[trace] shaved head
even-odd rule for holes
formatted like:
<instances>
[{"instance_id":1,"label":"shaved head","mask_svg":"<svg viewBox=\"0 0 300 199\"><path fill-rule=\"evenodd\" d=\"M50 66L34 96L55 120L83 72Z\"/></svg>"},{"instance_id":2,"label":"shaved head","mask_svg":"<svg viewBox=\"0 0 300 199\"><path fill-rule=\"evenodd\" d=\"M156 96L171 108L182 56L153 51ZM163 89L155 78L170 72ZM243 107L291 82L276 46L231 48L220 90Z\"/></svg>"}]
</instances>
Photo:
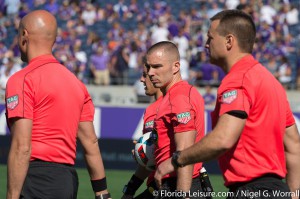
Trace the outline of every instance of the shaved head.
<instances>
[{"instance_id":1,"label":"shaved head","mask_svg":"<svg viewBox=\"0 0 300 199\"><path fill-rule=\"evenodd\" d=\"M164 41L157 43L150 47L148 51L147 50L147 55L149 55L153 53L153 52L158 53L160 53L161 54L157 56L160 56L166 55L168 56L164 58L166 58L171 62L179 61L180 59L179 51L178 50L177 46L173 43L169 41Z\"/></svg>"},{"instance_id":2,"label":"shaved head","mask_svg":"<svg viewBox=\"0 0 300 199\"><path fill-rule=\"evenodd\" d=\"M56 37L57 31L57 25L55 17L50 13L44 10L39 10L31 12L27 15L21 20L20 27L23 28L27 29L30 34L46 39L50 39L54 42Z\"/></svg>"},{"instance_id":3,"label":"shaved head","mask_svg":"<svg viewBox=\"0 0 300 199\"><path fill-rule=\"evenodd\" d=\"M179 52L177 46L173 43L169 41L163 41L158 43L157 43L150 47L146 54L146 62L145 64L148 70L148 74L152 83L155 87L160 89L165 96L168 89L172 87L175 83L182 80L180 72L180 57Z\"/></svg>"},{"instance_id":4,"label":"shaved head","mask_svg":"<svg viewBox=\"0 0 300 199\"><path fill-rule=\"evenodd\" d=\"M55 18L52 14L47 11L43 10L37 10L32 12L31 12L24 17L22 19L19 26L19 45L21 53L21 57L23 61L27 62L34 57L38 56L42 54L52 54L52 47L55 42L57 34L57 23Z\"/></svg>"}]
</instances>

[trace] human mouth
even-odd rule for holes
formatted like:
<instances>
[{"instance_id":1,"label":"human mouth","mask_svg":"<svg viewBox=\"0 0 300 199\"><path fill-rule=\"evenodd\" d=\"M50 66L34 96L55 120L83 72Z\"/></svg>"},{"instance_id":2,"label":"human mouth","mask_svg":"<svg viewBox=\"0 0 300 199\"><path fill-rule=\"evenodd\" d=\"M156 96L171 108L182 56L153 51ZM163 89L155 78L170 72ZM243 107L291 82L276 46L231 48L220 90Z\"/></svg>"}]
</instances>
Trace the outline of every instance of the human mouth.
<instances>
[{"instance_id":1,"label":"human mouth","mask_svg":"<svg viewBox=\"0 0 300 199\"><path fill-rule=\"evenodd\" d=\"M151 81L153 84L158 83L158 80L156 79L151 79Z\"/></svg>"}]
</instances>

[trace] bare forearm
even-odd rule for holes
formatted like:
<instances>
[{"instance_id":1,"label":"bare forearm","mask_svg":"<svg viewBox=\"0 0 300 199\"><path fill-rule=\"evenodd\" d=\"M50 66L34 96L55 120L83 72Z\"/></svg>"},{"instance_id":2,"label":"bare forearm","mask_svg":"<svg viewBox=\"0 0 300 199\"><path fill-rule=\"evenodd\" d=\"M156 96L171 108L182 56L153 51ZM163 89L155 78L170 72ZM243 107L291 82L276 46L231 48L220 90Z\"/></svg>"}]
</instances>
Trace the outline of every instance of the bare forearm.
<instances>
[{"instance_id":1,"label":"bare forearm","mask_svg":"<svg viewBox=\"0 0 300 199\"><path fill-rule=\"evenodd\" d=\"M80 141L83 147L84 151L85 159L90 177L91 179L93 189L96 195L104 194L108 193L106 185L105 172L103 163L98 143L98 140L95 133L93 123L89 121L85 121L87 122L81 122L79 123L78 134L78 138Z\"/></svg>"},{"instance_id":2,"label":"bare forearm","mask_svg":"<svg viewBox=\"0 0 300 199\"><path fill-rule=\"evenodd\" d=\"M299 168L300 160L300 138L296 125L293 125L287 128L286 129L286 130L284 138L284 142L286 161L287 173L286 180L289 187L292 192L295 192L300 189L300 166Z\"/></svg>"},{"instance_id":3,"label":"bare forearm","mask_svg":"<svg viewBox=\"0 0 300 199\"><path fill-rule=\"evenodd\" d=\"M193 169L193 165L190 165L180 168L177 169L177 190L180 190L184 192L188 192L190 190L192 181Z\"/></svg>"},{"instance_id":4,"label":"bare forearm","mask_svg":"<svg viewBox=\"0 0 300 199\"><path fill-rule=\"evenodd\" d=\"M91 180L100 180L106 177L103 163L100 151L98 147L98 143L96 143L94 147L91 147L95 149L93 150L91 150L90 153L86 153L85 155L85 159L87 164L87 166ZM107 189L101 191L95 192L96 195L109 193Z\"/></svg>"},{"instance_id":5,"label":"bare forearm","mask_svg":"<svg viewBox=\"0 0 300 199\"><path fill-rule=\"evenodd\" d=\"M29 165L30 155L30 151L22 151L11 149L10 154L9 152L8 162L7 169L8 167L7 182L7 199L19 199L20 194L26 177Z\"/></svg>"},{"instance_id":6,"label":"bare forearm","mask_svg":"<svg viewBox=\"0 0 300 199\"><path fill-rule=\"evenodd\" d=\"M245 125L246 121L245 119L241 119L237 117L227 114L223 114L219 119L217 124L213 131L211 132L195 144L182 152L178 159L178 163L186 165L186 164L190 164L198 162L203 162L218 158L221 155L233 147L237 143Z\"/></svg>"},{"instance_id":7,"label":"bare forearm","mask_svg":"<svg viewBox=\"0 0 300 199\"><path fill-rule=\"evenodd\" d=\"M177 190L181 190L182 191L187 192L190 190L192 179L194 165L189 165L188 166L182 167L177 168ZM188 132L180 133L176 133L175 136L176 149L177 151L181 151L186 149L194 145L196 136L196 131L186 131Z\"/></svg>"},{"instance_id":8,"label":"bare forearm","mask_svg":"<svg viewBox=\"0 0 300 199\"><path fill-rule=\"evenodd\" d=\"M291 192L295 192L300 189L300 166L299 168L300 160L300 155L294 154L286 153L287 164L287 168L288 172L286 178L286 180Z\"/></svg>"},{"instance_id":9,"label":"bare forearm","mask_svg":"<svg viewBox=\"0 0 300 199\"><path fill-rule=\"evenodd\" d=\"M206 135L201 141L182 151L178 159L178 163L181 164L186 165L193 164L199 162L203 162L218 158L221 154L222 154L227 150L226 147L223 147L221 142L218 141L218 138L215 137L211 134Z\"/></svg>"},{"instance_id":10,"label":"bare forearm","mask_svg":"<svg viewBox=\"0 0 300 199\"><path fill-rule=\"evenodd\" d=\"M93 146L90 146L91 148L92 149L85 153L85 159L89 173L90 177L92 180L96 179L100 179L105 177L105 172L101 154L98 146L98 141L97 143L93 143Z\"/></svg>"}]
</instances>

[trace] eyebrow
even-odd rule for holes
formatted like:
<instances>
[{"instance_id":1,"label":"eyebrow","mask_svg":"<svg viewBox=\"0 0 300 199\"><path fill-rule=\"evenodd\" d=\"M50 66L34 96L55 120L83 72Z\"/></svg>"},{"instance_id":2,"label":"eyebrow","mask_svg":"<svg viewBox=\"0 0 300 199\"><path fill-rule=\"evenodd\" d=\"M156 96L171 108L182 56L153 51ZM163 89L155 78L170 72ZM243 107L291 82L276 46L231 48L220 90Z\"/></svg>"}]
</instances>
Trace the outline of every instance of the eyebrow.
<instances>
[{"instance_id":1,"label":"eyebrow","mask_svg":"<svg viewBox=\"0 0 300 199\"><path fill-rule=\"evenodd\" d=\"M148 68L153 67L151 68L155 67L153 68L157 67L160 67L164 65L160 64L149 64L145 63L145 66Z\"/></svg>"}]
</instances>

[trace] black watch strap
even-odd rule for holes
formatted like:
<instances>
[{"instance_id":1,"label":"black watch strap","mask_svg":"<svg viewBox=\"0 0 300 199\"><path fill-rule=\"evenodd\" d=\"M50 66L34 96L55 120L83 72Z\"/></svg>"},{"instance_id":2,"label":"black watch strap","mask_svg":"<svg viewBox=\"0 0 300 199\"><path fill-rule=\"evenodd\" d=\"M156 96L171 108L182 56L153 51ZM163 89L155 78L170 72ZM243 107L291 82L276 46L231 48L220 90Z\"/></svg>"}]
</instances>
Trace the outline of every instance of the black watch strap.
<instances>
[{"instance_id":1,"label":"black watch strap","mask_svg":"<svg viewBox=\"0 0 300 199\"><path fill-rule=\"evenodd\" d=\"M95 199L106 199L111 198L111 197L110 193L106 193L108 194L101 194L97 196L95 196Z\"/></svg>"},{"instance_id":2,"label":"black watch strap","mask_svg":"<svg viewBox=\"0 0 300 199\"><path fill-rule=\"evenodd\" d=\"M137 190L132 189L130 186L126 185L123 187L123 192L124 194L134 196L134 195L136 191Z\"/></svg>"},{"instance_id":3,"label":"black watch strap","mask_svg":"<svg viewBox=\"0 0 300 199\"><path fill-rule=\"evenodd\" d=\"M185 167L184 166L183 164L179 164L178 161L178 159L180 155L181 151L175 151L172 156L172 163L175 168L181 167Z\"/></svg>"}]
</instances>

